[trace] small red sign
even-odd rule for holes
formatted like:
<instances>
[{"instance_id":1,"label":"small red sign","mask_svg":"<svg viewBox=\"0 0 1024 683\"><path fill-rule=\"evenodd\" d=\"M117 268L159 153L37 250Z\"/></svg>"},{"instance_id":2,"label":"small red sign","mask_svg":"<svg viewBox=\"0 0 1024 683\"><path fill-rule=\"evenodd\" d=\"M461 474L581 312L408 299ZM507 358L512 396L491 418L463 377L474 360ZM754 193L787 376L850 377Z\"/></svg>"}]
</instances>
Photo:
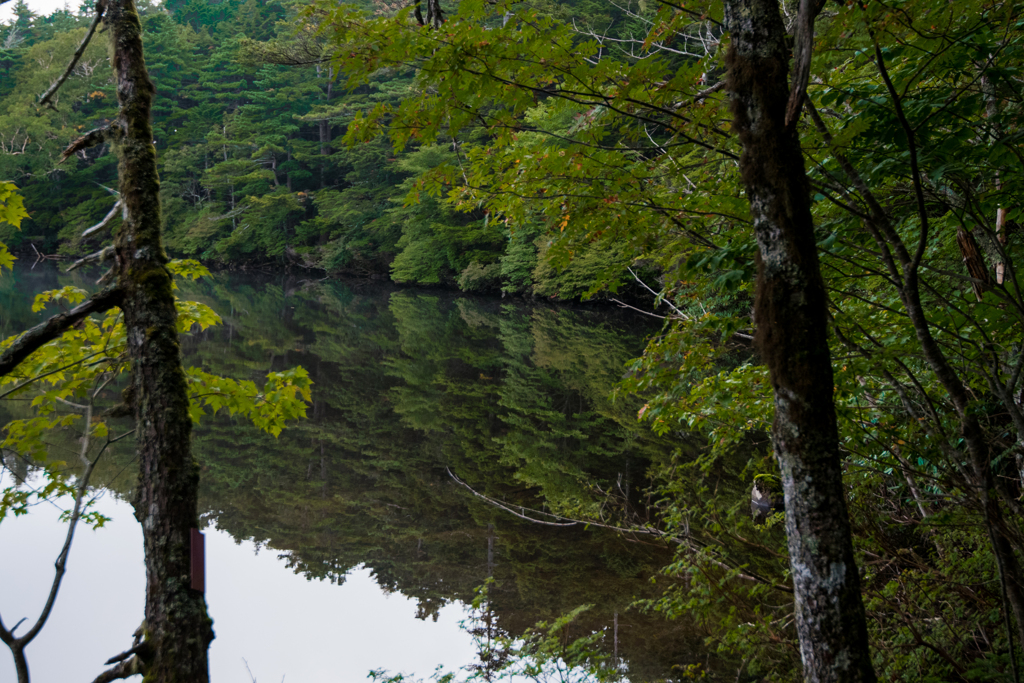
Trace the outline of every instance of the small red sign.
<instances>
[{"instance_id":1,"label":"small red sign","mask_svg":"<svg viewBox=\"0 0 1024 683\"><path fill-rule=\"evenodd\" d=\"M190 545L191 553L191 588L201 592L205 592L205 541L203 533L199 529L193 528L191 531Z\"/></svg>"}]
</instances>

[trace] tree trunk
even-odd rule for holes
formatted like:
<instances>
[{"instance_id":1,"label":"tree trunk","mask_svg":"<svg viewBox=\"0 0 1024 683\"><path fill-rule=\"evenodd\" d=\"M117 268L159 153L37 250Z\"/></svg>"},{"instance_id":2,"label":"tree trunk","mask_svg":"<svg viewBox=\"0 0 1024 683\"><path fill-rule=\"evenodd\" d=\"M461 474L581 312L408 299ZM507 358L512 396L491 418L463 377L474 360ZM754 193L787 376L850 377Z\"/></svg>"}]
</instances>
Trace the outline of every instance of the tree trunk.
<instances>
[{"instance_id":1,"label":"tree trunk","mask_svg":"<svg viewBox=\"0 0 1024 683\"><path fill-rule=\"evenodd\" d=\"M286 186L289 193L293 191L292 181L292 177L290 171L286 173ZM290 151L287 154L287 161L292 161L292 155Z\"/></svg>"},{"instance_id":2,"label":"tree trunk","mask_svg":"<svg viewBox=\"0 0 1024 683\"><path fill-rule=\"evenodd\" d=\"M777 0L726 0L726 21L732 40L727 60L734 125L743 146L740 169L750 205L759 252L755 314L758 348L769 370L776 400L772 439L782 476L786 508L786 523L796 605L796 622L806 682L855 682L876 681L870 660L866 624L845 501L833 392L833 375L827 339L826 294L819 268L810 207L808 183L795 127L786 125L789 50Z\"/></svg>"},{"instance_id":3,"label":"tree trunk","mask_svg":"<svg viewBox=\"0 0 1024 683\"><path fill-rule=\"evenodd\" d=\"M137 655L144 665L146 683L205 683L208 679L207 652L213 633L203 594L190 588L190 530L198 526L197 496L199 473L191 452L191 429L186 381L181 362L171 278L161 240L161 215L156 158L150 119L154 89L144 63L140 23L134 0L110 0L104 21L110 33L120 115L111 125L110 137L119 161L120 192L127 213L115 241L118 274L132 370L130 393L136 417L139 481L134 505L136 517L143 526L147 583L143 648Z\"/></svg>"},{"instance_id":4,"label":"tree trunk","mask_svg":"<svg viewBox=\"0 0 1024 683\"><path fill-rule=\"evenodd\" d=\"M319 120L319 140L320 144L319 153L321 157L327 157L330 153L330 145L331 141L330 134L330 123L328 119ZM327 162L325 158L320 161L320 179L319 184L321 190L325 187L325 182Z\"/></svg>"}]
</instances>

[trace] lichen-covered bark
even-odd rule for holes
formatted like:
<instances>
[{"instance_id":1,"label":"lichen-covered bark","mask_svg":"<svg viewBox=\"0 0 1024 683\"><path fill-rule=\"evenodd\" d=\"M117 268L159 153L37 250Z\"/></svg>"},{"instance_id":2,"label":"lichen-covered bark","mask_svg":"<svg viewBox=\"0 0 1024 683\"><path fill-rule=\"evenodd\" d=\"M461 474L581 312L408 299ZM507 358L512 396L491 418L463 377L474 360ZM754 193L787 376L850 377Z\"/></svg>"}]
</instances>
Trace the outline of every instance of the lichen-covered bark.
<instances>
[{"instance_id":1,"label":"lichen-covered bark","mask_svg":"<svg viewBox=\"0 0 1024 683\"><path fill-rule=\"evenodd\" d=\"M801 150L793 127L786 125L788 54L777 0L726 0L725 7L731 46L727 59L734 125L743 146L740 168L751 209L759 251L755 318L758 348L769 369L775 397L775 417L772 437L783 480L788 541L796 606L796 622L806 681L866 682L876 680L869 658L866 624L845 501L833 393L833 375L827 339L826 296L816 252L807 179Z\"/></svg>"},{"instance_id":2,"label":"lichen-covered bark","mask_svg":"<svg viewBox=\"0 0 1024 683\"><path fill-rule=\"evenodd\" d=\"M207 649L214 635L202 593L190 589L190 529L197 526L198 467L191 453L191 429L186 382L180 357L172 283L161 241L161 216L156 158L150 119L154 89L144 63L140 21L133 0L108 0L104 22L110 34L112 66L116 75L120 113L106 134L118 156L121 198L127 213L115 240L118 277L131 361L140 473L134 513L143 527L147 577L145 645L137 655L142 661L147 683L204 683L208 680Z\"/></svg>"}]
</instances>

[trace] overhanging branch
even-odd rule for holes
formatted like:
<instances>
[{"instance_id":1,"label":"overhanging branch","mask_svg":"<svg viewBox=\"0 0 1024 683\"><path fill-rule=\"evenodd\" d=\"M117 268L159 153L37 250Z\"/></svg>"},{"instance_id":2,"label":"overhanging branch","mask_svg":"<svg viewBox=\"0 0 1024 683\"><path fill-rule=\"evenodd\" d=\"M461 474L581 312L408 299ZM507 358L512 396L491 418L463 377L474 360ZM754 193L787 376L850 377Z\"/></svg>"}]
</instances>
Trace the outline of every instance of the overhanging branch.
<instances>
[{"instance_id":1,"label":"overhanging branch","mask_svg":"<svg viewBox=\"0 0 1024 683\"><path fill-rule=\"evenodd\" d=\"M111 285L94 294L77 306L69 311L55 315L46 321L22 333L0 356L0 377L7 375L31 354L47 343L55 339L72 326L80 322L93 313L101 313L121 304L123 293L117 285Z\"/></svg>"}]
</instances>

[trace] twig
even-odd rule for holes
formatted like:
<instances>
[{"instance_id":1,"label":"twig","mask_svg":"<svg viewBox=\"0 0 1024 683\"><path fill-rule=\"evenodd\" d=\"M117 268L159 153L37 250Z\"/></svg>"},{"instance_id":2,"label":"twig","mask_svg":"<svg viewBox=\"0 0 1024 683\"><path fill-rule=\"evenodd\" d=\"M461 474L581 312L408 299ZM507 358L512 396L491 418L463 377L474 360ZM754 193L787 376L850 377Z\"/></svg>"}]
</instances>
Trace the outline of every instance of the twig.
<instances>
[{"instance_id":1,"label":"twig","mask_svg":"<svg viewBox=\"0 0 1024 683\"><path fill-rule=\"evenodd\" d=\"M664 303L672 309L678 316L684 320L688 320L691 318L672 303L651 288L638 276L634 270L631 267L626 269L642 287L656 297L654 301Z\"/></svg>"},{"instance_id":2,"label":"twig","mask_svg":"<svg viewBox=\"0 0 1024 683\"><path fill-rule=\"evenodd\" d=\"M465 482L460 479L449 469L447 470L452 479L478 497L492 505L508 512L519 518L535 523L549 526L564 527L576 526L579 522L575 521L565 522L551 522L540 520L527 516L516 511L495 500L477 492Z\"/></svg>"},{"instance_id":3,"label":"twig","mask_svg":"<svg viewBox=\"0 0 1024 683\"><path fill-rule=\"evenodd\" d=\"M250 205L243 204L221 215L207 219L210 223L236 217L240 215L250 208L252 207Z\"/></svg>"},{"instance_id":4,"label":"twig","mask_svg":"<svg viewBox=\"0 0 1024 683\"><path fill-rule=\"evenodd\" d=\"M96 14L86 34L65 70L59 78L40 96L39 105L48 105L52 97L71 74L89 43L101 21L105 7L105 3L97 1Z\"/></svg>"},{"instance_id":5,"label":"twig","mask_svg":"<svg viewBox=\"0 0 1024 683\"><path fill-rule=\"evenodd\" d=\"M602 528L622 533L642 534L664 539L675 544L701 548L707 546L688 534L682 538L652 527L630 528L604 524L596 521L576 520L559 515L535 510L530 510L556 519L567 520L566 522L549 522L530 517L520 513L498 501L477 492L465 482L458 478L450 469L446 468L452 479L478 497L490 504L529 522L551 526L566 527L580 525ZM743 572L725 562L706 555L709 562L727 571L737 572L734 577L761 584L786 593L794 593L791 587L776 583L750 572ZM530 509L520 506L523 511Z\"/></svg>"},{"instance_id":6,"label":"twig","mask_svg":"<svg viewBox=\"0 0 1024 683\"><path fill-rule=\"evenodd\" d=\"M246 659L243 656L242 660L246 668L251 680L251 683L256 683L256 679L253 675Z\"/></svg>"},{"instance_id":7,"label":"twig","mask_svg":"<svg viewBox=\"0 0 1024 683\"><path fill-rule=\"evenodd\" d=\"M37 258L36 262L47 260L58 260L62 257L53 255L47 255L40 252L34 243L30 242L30 246L32 247L36 254Z\"/></svg>"},{"instance_id":8,"label":"twig","mask_svg":"<svg viewBox=\"0 0 1024 683\"><path fill-rule=\"evenodd\" d=\"M114 664L125 660L141 651L145 650L147 646L146 642L134 646L128 650L110 658L103 664L107 665Z\"/></svg>"}]
</instances>

